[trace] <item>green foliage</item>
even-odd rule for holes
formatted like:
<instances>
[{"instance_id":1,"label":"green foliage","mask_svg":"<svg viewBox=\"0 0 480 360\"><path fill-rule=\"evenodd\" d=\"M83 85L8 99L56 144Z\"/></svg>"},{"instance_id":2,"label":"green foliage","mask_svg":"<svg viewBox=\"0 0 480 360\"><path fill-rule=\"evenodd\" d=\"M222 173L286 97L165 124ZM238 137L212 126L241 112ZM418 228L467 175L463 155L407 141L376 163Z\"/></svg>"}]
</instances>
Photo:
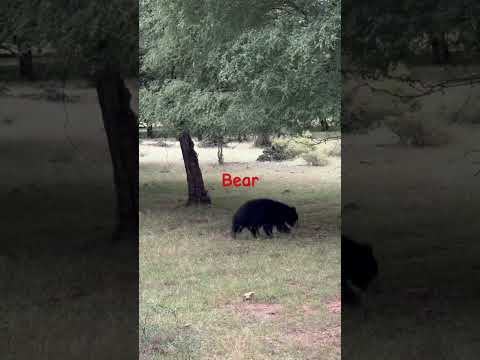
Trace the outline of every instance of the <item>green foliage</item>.
<instances>
[{"instance_id":1,"label":"green foliage","mask_svg":"<svg viewBox=\"0 0 480 360\"><path fill-rule=\"evenodd\" d=\"M276 134L285 129L296 133L311 127L315 119L331 117L339 120L340 76L340 1L267 1L239 0L226 2L218 0L176 0L164 1L142 0L140 4L141 62L142 90L140 94L143 121L147 123L158 123L174 129L178 132L187 129L195 134L219 138L229 135L264 133Z\"/></svg>"},{"instance_id":2,"label":"green foliage","mask_svg":"<svg viewBox=\"0 0 480 360\"><path fill-rule=\"evenodd\" d=\"M366 2L362 2L351 0L344 0L342 18L343 22L342 31L342 39L344 54L355 67L359 71L366 75L375 77L385 73L400 60L404 61L431 51L430 42L430 37L435 34L447 34L447 42L469 56L478 52L480 45L478 41L480 34L479 20L480 16L480 3L475 0L468 0L460 2L454 2L446 0L413 1L407 0L377 0Z\"/></svg>"},{"instance_id":3,"label":"green foliage","mask_svg":"<svg viewBox=\"0 0 480 360\"><path fill-rule=\"evenodd\" d=\"M272 145L264 149L263 153L258 157L257 161L280 161L293 159L297 157L302 154L312 151L315 147L316 143L312 139L311 137L303 136L297 136L295 137L288 137L276 138L272 140Z\"/></svg>"},{"instance_id":4,"label":"green foliage","mask_svg":"<svg viewBox=\"0 0 480 360\"><path fill-rule=\"evenodd\" d=\"M79 71L86 73L96 66L102 66L107 63L126 74L136 73L138 69L138 6L136 0L123 0L101 1L92 0L78 1L70 1L56 0L42 1L38 0L21 2L16 0L3 0L0 6L0 45L9 45L13 43L15 38L26 46L32 46L42 49L48 48L54 50L56 54L55 58L66 71Z\"/></svg>"},{"instance_id":5,"label":"green foliage","mask_svg":"<svg viewBox=\"0 0 480 360\"><path fill-rule=\"evenodd\" d=\"M292 159L295 157L289 150L287 146L287 144L275 144L277 145L271 144L273 145L264 149L262 154L257 158L257 161L280 161Z\"/></svg>"},{"instance_id":6,"label":"green foliage","mask_svg":"<svg viewBox=\"0 0 480 360\"><path fill-rule=\"evenodd\" d=\"M35 13L34 14L35 8L31 1L25 1L3 0L0 4L0 49L11 54L16 54L32 45L36 36L36 31L37 25Z\"/></svg>"},{"instance_id":7,"label":"green foliage","mask_svg":"<svg viewBox=\"0 0 480 360\"><path fill-rule=\"evenodd\" d=\"M285 146L288 151L295 157L299 156L303 153L313 150L316 144L311 137L303 136L297 136L295 137L291 137L277 138L273 140L273 145L281 146Z\"/></svg>"}]
</instances>

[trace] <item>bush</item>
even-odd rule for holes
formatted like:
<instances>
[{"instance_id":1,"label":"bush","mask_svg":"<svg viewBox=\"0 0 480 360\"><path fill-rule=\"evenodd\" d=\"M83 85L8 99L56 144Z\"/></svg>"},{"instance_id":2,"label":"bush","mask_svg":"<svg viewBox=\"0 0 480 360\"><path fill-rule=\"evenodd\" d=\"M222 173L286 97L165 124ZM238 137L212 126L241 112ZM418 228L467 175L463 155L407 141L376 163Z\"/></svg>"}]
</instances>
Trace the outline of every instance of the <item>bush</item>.
<instances>
[{"instance_id":1,"label":"bush","mask_svg":"<svg viewBox=\"0 0 480 360\"><path fill-rule=\"evenodd\" d=\"M386 122L387 127L396 135L397 135L401 144L419 147L432 146L440 146L448 144L450 141L450 135L438 124L435 126L427 121L409 116L404 118L394 117L388 118Z\"/></svg>"},{"instance_id":2,"label":"bush","mask_svg":"<svg viewBox=\"0 0 480 360\"><path fill-rule=\"evenodd\" d=\"M316 144L312 138L304 136L303 137L297 136L299 137L287 138L277 138L272 141L272 145L264 149L263 154L258 157L257 161L280 161L293 159L297 157L302 154L309 152L313 150Z\"/></svg>"},{"instance_id":3,"label":"bush","mask_svg":"<svg viewBox=\"0 0 480 360\"><path fill-rule=\"evenodd\" d=\"M290 154L291 158L294 158L304 153L309 152L313 150L316 144L312 138L303 136L304 137L298 136L299 137L287 138L278 138L274 140L272 145L280 146L285 147L286 151Z\"/></svg>"},{"instance_id":4,"label":"bush","mask_svg":"<svg viewBox=\"0 0 480 360\"><path fill-rule=\"evenodd\" d=\"M324 151L327 156L334 157L340 157L341 155L341 142L339 141L334 141L328 148L324 150Z\"/></svg>"},{"instance_id":5,"label":"bush","mask_svg":"<svg viewBox=\"0 0 480 360\"><path fill-rule=\"evenodd\" d=\"M257 158L257 161L280 161L287 160L291 159L295 157L288 151L287 146L286 144L273 144L269 147L264 149L262 154Z\"/></svg>"},{"instance_id":6,"label":"bush","mask_svg":"<svg viewBox=\"0 0 480 360\"><path fill-rule=\"evenodd\" d=\"M328 165L329 162L324 153L317 150L315 150L302 155L302 158L306 161L308 165L315 166L324 166Z\"/></svg>"}]
</instances>

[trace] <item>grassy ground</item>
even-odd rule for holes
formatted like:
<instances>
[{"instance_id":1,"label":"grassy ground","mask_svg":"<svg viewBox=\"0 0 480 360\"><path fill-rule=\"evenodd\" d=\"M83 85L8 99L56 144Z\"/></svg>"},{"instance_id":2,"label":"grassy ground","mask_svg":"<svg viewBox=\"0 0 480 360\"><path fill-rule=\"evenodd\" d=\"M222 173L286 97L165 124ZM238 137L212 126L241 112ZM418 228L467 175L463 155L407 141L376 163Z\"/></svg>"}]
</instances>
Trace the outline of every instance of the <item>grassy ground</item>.
<instances>
[{"instance_id":1,"label":"grassy ground","mask_svg":"<svg viewBox=\"0 0 480 360\"><path fill-rule=\"evenodd\" d=\"M452 144L438 148L410 148L396 146L386 131L380 129L365 135L352 135L343 137L342 203L347 204L353 202L358 206L357 210L345 211L342 215L342 230L356 238L371 243L379 261L382 290L379 294L370 294L369 315L364 321L361 313L347 308L342 315L342 356L349 360L364 359L477 359L480 348L478 327L480 291L480 251L478 214L480 210L479 179L473 175L479 168L479 153L467 153L478 148L479 126L450 126L449 131L453 137Z\"/></svg>"},{"instance_id":2,"label":"grassy ground","mask_svg":"<svg viewBox=\"0 0 480 360\"><path fill-rule=\"evenodd\" d=\"M340 309L339 296L340 258L339 226L340 202L340 159L334 156L327 167L308 167L300 160L282 163L259 163L254 161L261 151L247 143L233 144L224 150L226 165L216 166L216 149L198 148L200 162L213 204L207 208L185 208L186 186L185 173L178 144L168 142L168 147L155 146L155 142L144 141L141 147L140 315L140 359L340 359ZM230 236L231 219L235 210L246 200L259 197L272 197L296 206L300 217L300 227L291 235L276 235L272 240L262 237L255 240L245 232L234 241ZM240 176L259 176L260 180L254 189L226 189L221 186L221 174L224 170ZM251 291L255 293L253 301L243 301L243 294Z\"/></svg>"},{"instance_id":3,"label":"grassy ground","mask_svg":"<svg viewBox=\"0 0 480 360\"><path fill-rule=\"evenodd\" d=\"M45 98L44 89L55 85L40 82L33 85L7 83L9 93L0 97L0 150L2 161L0 172L0 193L2 228L0 252L0 350L2 359L10 360L37 359L133 359L136 355L138 318L137 314L138 278L136 251L128 246L113 247L105 245L110 238L113 224L114 200L109 156L94 90L69 84L67 93L75 97L75 101L67 104L67 118L63 104ZM88 251L84 245L100 245Z\"/></svg>"}]
</instances>

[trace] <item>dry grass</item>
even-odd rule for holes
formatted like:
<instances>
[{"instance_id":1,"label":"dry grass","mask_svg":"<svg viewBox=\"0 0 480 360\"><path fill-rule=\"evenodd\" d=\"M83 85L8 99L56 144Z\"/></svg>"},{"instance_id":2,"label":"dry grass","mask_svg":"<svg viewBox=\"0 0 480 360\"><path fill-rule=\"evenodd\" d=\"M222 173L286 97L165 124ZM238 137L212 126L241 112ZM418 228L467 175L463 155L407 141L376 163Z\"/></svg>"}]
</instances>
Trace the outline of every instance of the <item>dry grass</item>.
<instances>
[{"instance_id":1,"label":"dry grass","mask_svg":"<svg viewBox=\"0 0 480 360\"><path fill-rule=\"evenodd\" d=\"M0 290L2 297L0 304L0 346L3 359L11 360L36 359L98 359L102 358L131 359L136 356L137 334L136 300L137 294L137 263L130 247L100 248L95 252L85 251L84 245L106 242L111 236L114 200L109 158L94 90L72 86L67 91L79 101L67 104L68 120L61 103L22 95L42 93L42 82L33 88L23 84L9 84L8 96L0 96L0 119L12 119L11 123L0 122L0 151L2 156L0 200L2 204L2 245L0 251Z\"/></svg>"},{"instance_id":2,"label":"dry grass","mask_svg":"<svg viewBox=\"0 0 480 360\"><path fill-rule=\"evenodd\" d=\"M468 85L453 88L425 97L408 101L374 92L364 87L352 95L348 106L361 113L371 125L388 124L388 116L396 118L393 129L397 134L382 126L363 135L343 135L342 140L342 202L345 206L342 216L342 229L358 239L370 242L379 260L381 293L369 295L369 312L366 320L362 313L344 309L342 316L342 355L349 359L476 359L480 350L478 338L478 261L480 257L479 226L478 218L480 199L478 189L479 177L474 175L480 168L479 144L480 128L469 124L478 123L480 88ZM428 81L441 80L451 76L465 76L467 71L477 72L478 68L457 66L445 68L432 66L406 69L408 75ZM388 80L371 82L376 88L386 88L408 95L413 92L409 85ZM432 147L410 147L399 145L397 135L416 145L443 145ZM356 84L350 80L344 87L344 92ZM410 120L402 115L412 112Z\"/></svg>"},{"instance_id":3,"label":"dry grass","mask_svg":"<svg viewBox=\"0 0 480 360\"><path fill-rule=\"evenodd\" d=\"M405 117L389 118L386 122L387 127L397 136L401 145L409 145L418 147L441 146L445 146L451 141L451 137L449 133L446 125L442 124L438 121L433 121L426 119L421 119L417 116L410 115Z\"/></svg>"},{"instance_id":4,"label":"dry grass","mask_svg":"<svg viewBox=\"0 0 480 360\"><path fill-rule=\"evenodd\" d=\"M170 147L156 147L145 141L141 147L141 202L140 291L141 303L140 322L144 324L140 342L142 359L323 359L339 359L339 334L332 333L332 341L317 341L319 334L340 325L340 314L328 310L329 302L338 297L340 269L339 215L340 211L339 185L340 161L335 158L329 166L322 168L308 167L301 159L278 163L259 163L254 161L262 151L247 143L233 144L224 150L226 165L218 166L215 149L204 148L198 149L200 162L213 203L211 207L200 209L184 207L186 186L184 170L178 145L170 142ZM274 239L260 238L254 241L246 232L234 240L230 237L230 222L235 209L248 199L262 196L273 197L296 206L300 215L301 226L291 235L275 235ZM221 185L221 174L224 170L239 176L260 176L260 182L252 189L224 189ZM255 291L254 300L244 301L242 295L249 291ZM296 337L300 332L306 340Z\"/></svg>"},{"instance_id":5,"label":"dry grass","mask_svg":"<svg viewBox=\"0 0 480 360\"><path fill-rule=\"evenodd\" d=\"M318 150L314 151L312 151L302 155L302 157L307 163L308 164L312 166L327 166L329 162L325 153Z\"/></svg>"},{"instance_id":6,"label":"dry grass","mask_svg":"<svg viewBox=\"0 0 480 360\"><path fill-rule=\"evenodd\" d=\"M413 148L397 146L395 138L387 131L379 129L366 135L346 135L343 140L343 163L346 170L342 175L342 202L356 204L356 208L342 214L342 229L357 238L371 243L379 260L381 288L382 292L369 296L369 315L365 321L360 312L346 310L342 315L342 355L350 359L476 359L478 355L478 293L472 281L476 274L480 252L478 215L479 211L478 178L473 176L479 167L479 153L469 151L478 148L479 127L450 127L457 141L439 148Z\"/></svg>"}]
</instances>

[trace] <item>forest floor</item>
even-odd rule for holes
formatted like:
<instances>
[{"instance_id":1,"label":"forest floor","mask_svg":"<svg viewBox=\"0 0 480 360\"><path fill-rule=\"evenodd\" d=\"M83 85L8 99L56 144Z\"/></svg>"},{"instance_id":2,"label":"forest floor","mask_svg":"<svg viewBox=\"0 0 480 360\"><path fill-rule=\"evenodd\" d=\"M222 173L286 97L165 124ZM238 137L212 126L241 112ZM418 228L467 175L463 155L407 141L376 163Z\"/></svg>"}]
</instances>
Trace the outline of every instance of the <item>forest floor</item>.
<instances>
[{"instance_id":1,"label":"forest floor","mask_svg":"<svg viewBox=\"0 0 480 360\"><path fill-rule=\"evenodd\" d=\"M362 135L343 135L342 140L342 204L356 204L342 214L342 230L356 239L371 243L379 263L381 292L369 294L367 318L359 311L347 307L342 314L342 355L349 359L476 359L480 350L478 327L480 292L480 225L479 219L480 207L479 176L474 176L480 169L480 126L464 124L445 127L451 136L451 142L445 146L418 148L397 145L397 139L382 127Z\"/></svg>"},{"instance_id":2,"label":"forest floor","mask_svg":"<svg viewBox=\"0 0 480 360\"><path fill-rule=\"evenodd\" d=\"M108 243L112 234L115 203L110 159L95 90L84 85L67 83L66 92L72 99L65 104L57 99L62 90L56 82L36 82L35 84L5 83L8 91L0 95L0 197L1 207L0 286L0 352L4 360L43 359L131 359L137 357L137 331L138 261L135 250L128 245L113 247Z\"/></svg>"},{"instance_id":3,"label":"forest floor","mask_svg":"<svg viewBox=\"0 0 480 360\"><path fill-rule=\"evenodd\" d=\"M302 159L276 163L254 161L262 151L248 143L233 143L224 149L225 165L217 165L216 148L196 147L205 182L212 200L212 205L204 208L186 207L186 177L178 143L168 141L164 144L157 140L143 140L140 150L140 220L140 343L141 359L239 359L340 359L340 160L338 156L329 157L329 165L322 167L307 166ZM300 218L300 226L289 235L275 233L271 240L263 235L255 240L245 231L234 240L230 237L231 220L236 209L247 200L260 197L274 198L296 207ZM260 178L254 188L224 188L221 183L222 172L229 172L236 176L256 176ZM254 291L253 299L244 301L243 294Z\"/></svg>"}]
</instances>

